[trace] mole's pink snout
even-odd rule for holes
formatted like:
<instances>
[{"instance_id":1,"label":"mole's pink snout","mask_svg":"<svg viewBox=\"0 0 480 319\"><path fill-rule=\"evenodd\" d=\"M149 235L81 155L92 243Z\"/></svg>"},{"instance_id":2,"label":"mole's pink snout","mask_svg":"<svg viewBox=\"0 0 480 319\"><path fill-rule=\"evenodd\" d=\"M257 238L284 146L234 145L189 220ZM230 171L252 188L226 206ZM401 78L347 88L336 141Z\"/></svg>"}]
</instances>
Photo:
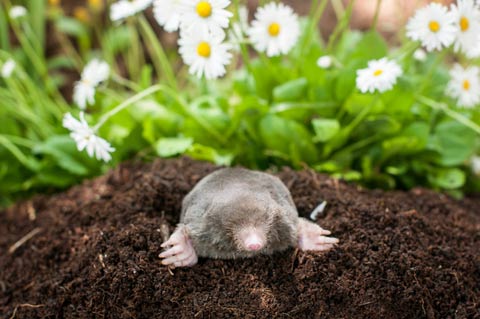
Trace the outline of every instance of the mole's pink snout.
<instances>
[{"instance_id":1,"label":"mole's pink snout","mask_svg":"<svg viewBox=\"0 0 480 319\"><path fill-rule=\"evenodd\" d=\"M259 250L262 248L263 244L260 238L260 237L255 234L251 234L246 240L245 242L245 246L246 246L248 250L255 251Z\"/></svg>"},{"instance_id":2,"label":"mole's pink snout","mask_svg":"<svg viewBox=\"0 0 480 319\"><path fill-rule=\"evenodd\" d=\"M265 243L265 239L261 232L259 230L252 228L248 228L250 229L244 229L240 234L240 239L245 249L249 251L256 251L260 250L264 247Z\"/></svg>"}]
</instances>

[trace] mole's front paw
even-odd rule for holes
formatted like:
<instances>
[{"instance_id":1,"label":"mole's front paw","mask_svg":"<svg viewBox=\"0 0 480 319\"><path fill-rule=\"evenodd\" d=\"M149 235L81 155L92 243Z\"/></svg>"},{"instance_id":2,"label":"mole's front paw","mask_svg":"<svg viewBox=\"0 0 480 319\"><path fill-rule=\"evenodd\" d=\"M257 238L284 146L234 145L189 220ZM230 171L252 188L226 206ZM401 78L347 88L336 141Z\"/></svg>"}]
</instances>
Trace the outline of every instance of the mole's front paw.
<instances>
[{"instance_id":1,"label":"mole's front paw","mask_svg":"<svg viewBox=\"0 0 480 319\"><path fill-rule=\"evenodd\" d=\"M329 235L330 231L323 229L318 225L307 220L299 217L298 232L298 248L305 251L308 250L325 251L331 249L340 241L336 238L323 236L325 235Z\"/></svg>"},{"instance_id":2,"label":"mole's front paw","mask_svg":"<svg viewBox=\"0 0 480 319\"><path fill-rule=\"evenodd\" d=\"M162 260L162 264L167 265L173 265L177 267L188 266L192 266L197 263L198 259L190 239L188 235L184 226L182 226L177 228L167 241L160 246L167 249L158 256L165 259Z\"/></svg>"}]
</instances>

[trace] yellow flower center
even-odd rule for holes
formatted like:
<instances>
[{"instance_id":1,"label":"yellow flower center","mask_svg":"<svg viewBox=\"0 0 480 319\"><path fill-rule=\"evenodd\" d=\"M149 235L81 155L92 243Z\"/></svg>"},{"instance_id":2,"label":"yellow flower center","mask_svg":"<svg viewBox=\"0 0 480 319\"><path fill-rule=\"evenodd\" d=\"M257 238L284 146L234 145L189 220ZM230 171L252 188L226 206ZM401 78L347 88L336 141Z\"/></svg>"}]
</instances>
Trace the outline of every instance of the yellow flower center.
<instances>
[{"instance_id":1,"label":"yellow flower center","mask_svg":"<svg viewBox=\"0 0 480 319\"><path fill-rule=\"evenodd\" d=\"M103 1L101 0L88 0L88 4L90 8L91 8L95 11L100 11L103 7Z\"/></svg>"},{"instance_id":2,"label":"yellow flower center","mask_svg":"<svg viewBox=\"0 0 480 319\"><path fill-rule=\"evenodd\" d=\"M469 21L466 17L462 17L460 20L460 27L462 32L464 32L468 30L469 28Z\"/></svg>"},{"instance_id":3,"label":"yellow flower center","mask_svg":"<svg viewBox=\"0 0 480 319\"><path fill-rule=\"evenodd\" d=\"M60 0L49 0L48 3L52 6L58 6L60 2Z\"/></svg>"},{"instance_id":4,"label":"yellow flower center","mask_svg":"<svg viewBox=\"0 0 480 319\"><path fill-rule=\"evenodd\" d=\"M374 71L373 75L376 76L378 76L382 74L383 72L384 71L380 69L376 69L378 70Z\"/></svg>"},{"instance_id":5,"label":"yellow flower center","mask_svg":"<svg viewBox=\"0 0 480 319\"><path fill-rule=\"evenodd\" d=\"M268 28L268 32L271 36L276 37L280 32L280 25L278 23L274 22L275 23L271 23Z\"/></svg>"},{"instance_id":6,"label":"yellow flower center","mask_svg":"<svg viewBox=\"0 0 480 319\"><path fill-rule=\"evenodd\" d=\"M212 12L212 8L210 3L207 1L201 1L197 3L196 10L198 14L198 15L204 18L206 18L210 16Z\"/></svg>"},{"instance_id":7,"label":"yellow flower center","mask_svg":"<svg viewBox=\"0 0 480 319\"><path fill-rule=\"evenodd\" d=\"M464 80L463 83L463 89L466 91L468 91L470 87L470 82L468 80Z\"/></svg>"},{"instance_id":8,"label":"yellow flower center","mask_svg":"<svg viewBox=\"0 0 480 319\"><path fill-rule=\"evenodd\" d=\"M440 29L440 24L436 21L432 20L434 21L430 21L429 25L429 29L433 32L435 33L439 31Z\"/></svg>"},{"instance_id":9,"label":"yellow flower center","mask_svg":"<svg viewBox=\"0 0 480 319\"><path fill-rule=\"evenodd\" d=\"M206 42L202 42L198 45L197 50L198 55L203 57L207 58L209 57L211 53L211 49L209 44Z\"/></svg>"},{"instance_id":10,"label":"yellow flower center","mask_svg":"<svg viewBox=\"0 0 480 319\"><path fill-rule=\"evenodd\" d=\"M84 23L85 23L89 22L90 18L90 16L89 12L86 8L82 7L75 7L74 10L73 14L76 19Z\"/></svg>"}]
</instances>

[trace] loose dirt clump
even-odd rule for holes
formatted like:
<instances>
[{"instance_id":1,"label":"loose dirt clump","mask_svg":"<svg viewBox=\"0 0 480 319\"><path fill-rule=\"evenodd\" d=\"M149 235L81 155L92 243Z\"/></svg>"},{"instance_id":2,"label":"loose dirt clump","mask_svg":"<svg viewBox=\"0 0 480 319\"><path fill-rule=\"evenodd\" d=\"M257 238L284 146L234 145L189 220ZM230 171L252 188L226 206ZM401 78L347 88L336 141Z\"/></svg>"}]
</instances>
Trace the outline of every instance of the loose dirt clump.
<instances>
[{"instance_id":1,"label":"loose dirt clump","mask_svg":"<svg viewBox=\"0 0 480 319\"><path fill-rule=\"evenodd\" d=\"M304 253L293 249L273 255L233 261L202 259L193 268L169 269L161 265L158 255L166 227L172 232L178 220L182 198L202 177L216 169L214 165L182 158L174 160L158 160L151 164L137 163L124 164L106 175L51 197L42 196L15 206L0 214L0 317L9 318L328 318L480 318L480 199L470 198L459 201L445 195L422 189L415 189L409 192L389 192L365 190L310 171L282 170L276 174L288 185L301 215L306 216L325 199L328 203L326 210L319 218L319 223L341 240L337 248L327 253Z\"/></svg>"}]
</instances>

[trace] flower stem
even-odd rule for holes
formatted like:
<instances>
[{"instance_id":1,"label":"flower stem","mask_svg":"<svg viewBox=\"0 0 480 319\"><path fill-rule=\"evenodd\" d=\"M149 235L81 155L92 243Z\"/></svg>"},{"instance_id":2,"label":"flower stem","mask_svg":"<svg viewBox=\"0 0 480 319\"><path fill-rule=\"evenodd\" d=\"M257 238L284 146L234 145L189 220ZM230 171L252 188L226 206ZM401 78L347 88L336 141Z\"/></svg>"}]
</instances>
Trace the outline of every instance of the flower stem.
<instances>
[{"instance_id":1,"label":"flower stem","mask_svg":"<svg viewBox=\"0 0 480 319\"><path fill-rule=\"evenodd\" d=\"M141 90L141 87L136 83L119 75L115 73L113 73L111 77L111 78L114 82L131 90L137 92Z\"/></svg>"},{"instance_id":2,"label":"flower stem","mask_svg":"<svg viewBox=\"0 0 480 319\"><path fill-rule=\"evenodd\" d=\"M378 22L379 15L381 10L380 11L382 0L377 0L377 3L375 8L375 12L371 28L372 31L376 30Z\"/></svg>"},{"instance_id":3,"label":"flower stem","mask_svg":"<svg viewBox=\"0 0 480 319\"><path fill-rule=\"evenodd\" d=\"M110 118L127 107L134 103L135 103L152 94L165 88L163 85L155 85L131 97L120 104L119 105L103 115L99 120L99 122L92 128L96 133L102 125Z\"/></svg>"},{"instance_id":4,"label":"flower stem","mask_svg":"<svg viewBox=\"0 0 480 319\"><path fill-rule=\"evenodd\" d=\"M454 119L465 126L471 129L480 135L480 126L461 114L455 111L450 109L447 104L438 102L427 97L423 96L417 96L416 98L418 102L422 103L430 107L435 110L439 110L444 112L445 114Z\"/></svg>"},{"instance_id":5,"label":"flower stem","mask_svg":"<svg viewBox=\"0 0 480 319\"><path fill-rule=\"evenodd\" d=\"M393 58L400 62L401 61L407 57L409 57L414 51L420 47L420 43L416 42L408 42L407 44L403 45L401 49L396 52L392 57Z\"/></svg>"},{"instance_id":6,"label":"flower stem","mask_svg":"<svg viewBox=\"0 0 480 319\"><path fill-rule=\"evenodd\" d=\"M250 72L251 73L252 71L250 58L247 47L248 41L241 41L239 44L242 57L242 60L246 67ZM234 0L235 14L239 24L241 28L242 28L242 25L240 19L240 4L239 0ZM247 31L242 29L242 34L243 32Z\"/></svg>"},{"instance_id":7,"label":"flower stem","mask_svg":"<svg viewBox=\"0 0 480 319\"><path fill-rule=\"evenodd\" d=\"M439 53L429 68L424 78L424 80L418 91L421 95L422 93L429 83L431 83L431 79L434 73L438 66L444 59L447 55L449 51L450 50L443 50L443 52Z\"/></svg>"},{"instance_id":8,"label":"flower stem","mask_svg":"<svg viewBox=\"0 0 480 319\"><path fill-rule=\"evenodd\" d=\"M215 128L211 127L207 121L193 113L188 107L187 102L181 97L178 94L175 90L165 85L157 84L131 97L123 102L113 109L103 115L99 120L99 122L92 128L97 133L101 126L113 116L124 109L133 104L152 94L160 91L167 94L173 98L178 104L181 108L184 114L185 114L191 118L200 125L203 129L209 133L218 140L221 144L225 144L226 140L223 135L218 132Z\"/></svg>"},{"instance_id":9,"label":"flower stem","mask_svg":"<svg viewBox=\"0 0 480 319\"><path fill-rule=\"evenodd\" d=\"M320 0L316 0L312 3L311 12L309 18L305 37L300 51L302 55L306 54L305 49L310 45L313 34L323 14L327 4L328 4L329 0L322 0L319 4L318 1ZM314 11L313 8L317 8Z\"/></svg>"},{"instance_id":10,"label":"flower stem","mask_svg":"<svg viewBox=\"0 0 480 319\"><path fill-rule=\"evenodd\" d=\"M150 45L146 47L151 49L151 56L158 76L164 74L167 82L169 86L175 89L178 87L174 71L173 72L172 66L161 44L158 40L155 33L145 18L142 15L139 19L140 27L145 41ZM157 63L157 58L159 63Z\"/></svg>"},{"instance_id":11,"label":"flower stem","mask_svg":"<svg viewBox=\"0 0 480 319\"><path fill-rule=\"evenodd\" d=\"M348 28L351 17L353 11L353 7L355 3L355 0L351 0L348 5L343 16L337 24L329 39L327 47L327 53L331 53L338 37L339 37L346 28Z\"/></svg>"}]
</instances>

